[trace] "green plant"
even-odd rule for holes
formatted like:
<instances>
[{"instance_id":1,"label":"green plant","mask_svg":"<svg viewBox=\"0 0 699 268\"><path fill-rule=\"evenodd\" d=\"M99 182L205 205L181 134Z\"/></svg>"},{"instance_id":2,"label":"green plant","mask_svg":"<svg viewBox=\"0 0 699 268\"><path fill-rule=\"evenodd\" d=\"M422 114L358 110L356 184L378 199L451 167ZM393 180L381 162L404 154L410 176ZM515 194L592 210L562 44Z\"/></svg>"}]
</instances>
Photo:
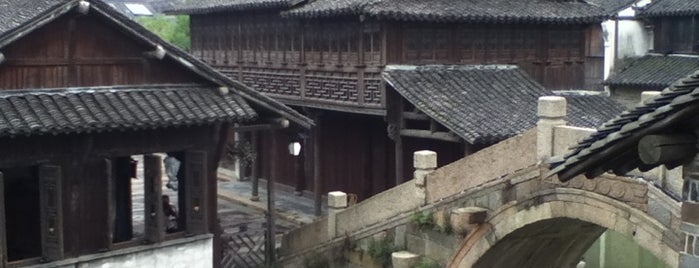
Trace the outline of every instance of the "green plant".
<instances>
[{"instance_id":1,"label":"green plant","mask_svg":"<svg viewBox=\"0 0 699 268\"><path fill-rule=\"evenodd\" d=\"M243 168L251 166L257 158L257 152L251 142L244 140L234 142L226 145L227 156L232 159L238 159L240 164Z\"/></svg>"},{"instance_id":2,"label":"green plant","mask_svg":"<svg viewBox=\"0 0 699 268\"><path fill-rule=\"evenodd\" d=\"M413 213L412 220L414 224L415 224L421 229L434 227L434 217L432 213L430 212L421 212L419 211L414 214Z\"/></svg>"},{"instance_id":3,"label":"green plant","mask_svg":"<svg viewBox=\"0 0 699 268\"><path fill-rule=\"evenodd\" d=\"M309 256L303 260L303 266L306 268L326 268L330 267L330 260L325 256L317 253L310 256Z\"/></svg>"},{"instance_id":4,"label":"green plant","mask_svg":"<svg viewBox=\"0 0 699 268\"><path fill-rule=\"evenodd\" d=\"M389 267L391 263L391 254L398 249L393 245L392 241L388 240L389 239L376 240L372 238L369 242L368 247L368 253L377 263L383 267Z\"/></svg>"},{"instance_id":5,"label":"green plant","mask_svg":"<svg viewBox=\"0 0 699 268\"><path fill-rule=\"evenodd\" d=\"M436 262L428 258L422 258L419 262L412 266L411 268L439 268L439 264Z\"/></svg>"},{"instance_id":6,"label":"green plant","mask_svg":"<svg viewBox=\"0 0 699 268\"><path fill-rule=\"evenodd\" d=\"M185 50L189 50L191 45L190 40L189 16L185 15L172 16L158 15L145 17L138 17L136 21L165 40Z\"/></svg>"}]
</instances>

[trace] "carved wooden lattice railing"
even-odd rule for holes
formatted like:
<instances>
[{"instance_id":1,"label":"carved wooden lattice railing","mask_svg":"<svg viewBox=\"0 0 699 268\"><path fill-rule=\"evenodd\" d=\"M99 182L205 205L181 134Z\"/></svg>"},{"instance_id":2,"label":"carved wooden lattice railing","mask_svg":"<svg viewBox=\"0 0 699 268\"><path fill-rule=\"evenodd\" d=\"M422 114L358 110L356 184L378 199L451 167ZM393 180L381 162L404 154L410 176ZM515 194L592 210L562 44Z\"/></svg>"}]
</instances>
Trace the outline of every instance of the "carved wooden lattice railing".
<instances>
[{"instance_id":1,"label":"carved wooden lattice railing","mask_svg":"<svg viewBox=\"0 0 699 268\"><path fill-rule=\"evenodd\" d=\"M257 232L242 232L223 237L223 244L224 252L222 260L222 267L227 268L239 267L246 268L260 267L264 263L265 249L265 231L259 231Z\"/></svg>"}]
</instances>

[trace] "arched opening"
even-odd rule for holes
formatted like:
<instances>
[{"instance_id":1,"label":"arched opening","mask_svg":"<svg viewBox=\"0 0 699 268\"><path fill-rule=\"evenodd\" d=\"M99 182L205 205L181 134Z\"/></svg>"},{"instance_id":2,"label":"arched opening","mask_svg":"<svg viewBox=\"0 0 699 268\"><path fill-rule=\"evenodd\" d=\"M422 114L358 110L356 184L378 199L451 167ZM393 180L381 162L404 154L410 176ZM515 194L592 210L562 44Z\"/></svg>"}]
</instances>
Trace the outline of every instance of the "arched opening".
<instances>
[{"instance_id":1,"label":"arched opening","mask_svg":"<svg viewBox=\"0 0 699 268\"><path fill-rule=\"evenodd\" d=\"M507 235L490 248L475 264L473 268L508 267L574 267L588 249L606 229L598 225L575 219L565 218L554 218L533 223L525 226Z\"/></svg>"},{"instance_id":2,"label":"arched opening","mask_svg":"<svg viewBox=\"0 0 699 268\"><path fill-rule=\"evenodd\" d=\"M608 197L577 189L558 188L533 194L529 198L510 203L493 211L487 221L469 234L465 239L449 267L576 267L584 254L606 230L613 230L633 244L644 249L668 267L676 267L678 263L678 251L674 242L669 242L663 239L663 233L672 232L656 220L648 216L644 211ZM591 265L585 267L600 267Z\"/></svg>"}]
</instances>

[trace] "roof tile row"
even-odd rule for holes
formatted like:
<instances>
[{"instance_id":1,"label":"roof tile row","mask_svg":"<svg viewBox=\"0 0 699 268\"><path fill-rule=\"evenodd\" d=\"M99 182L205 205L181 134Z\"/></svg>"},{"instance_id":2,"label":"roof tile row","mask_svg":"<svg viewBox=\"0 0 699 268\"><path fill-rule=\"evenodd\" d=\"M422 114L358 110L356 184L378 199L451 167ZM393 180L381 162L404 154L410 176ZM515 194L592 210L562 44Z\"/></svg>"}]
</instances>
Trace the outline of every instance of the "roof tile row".
<instances>
[{"instance_id":1,"label":"roof tile row","mask_svg":"<svg viewBox=\"0 0 699 268\"><path fill-rule=\"evenodd\" d=\"M134 86L58 89L44 89L13 91L3 91L0 95L0 137L35 134L53 134L152 128L207 124L218 122L244 122L256 118L257 114L237 93L221 94L214 88L176 85L162 85L158 86Z\"/></svg>"}]
</instances>

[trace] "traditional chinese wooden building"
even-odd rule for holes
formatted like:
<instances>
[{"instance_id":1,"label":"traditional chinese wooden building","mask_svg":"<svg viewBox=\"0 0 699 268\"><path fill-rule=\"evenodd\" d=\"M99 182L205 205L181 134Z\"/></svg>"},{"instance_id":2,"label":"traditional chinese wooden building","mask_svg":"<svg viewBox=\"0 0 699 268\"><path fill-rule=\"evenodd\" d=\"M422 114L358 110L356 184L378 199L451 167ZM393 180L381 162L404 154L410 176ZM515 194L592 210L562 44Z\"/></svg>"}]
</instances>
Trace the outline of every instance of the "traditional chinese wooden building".
<instances>
[{"instance_id":1,"label":"traditional chinese wooden building","mask_svg":"<svg viewBox=\"0 0 699 268\"><path fill-rule=\"evenodd\" d=\"M600 22L615 11L594 1L539 0L533 1L477 0L473 1L441 0L380 1L364 0L337 1L333 0L302 1L288 0L210 0L182 5L168 12L179 14L190 14L193 54L232 77L289 105L316 119L318 126L309 139L319 146L318 163L306 167L316 166L324 184L321 191L340 189L365 198L411 176L401 171L402 154L416 148L438 150L443 164L497 141L493 140L473 146L455 134L434 133L435 128L448 133L450 129L429 127L429 119L425 132L411 136L406 130L390 139L387 134L387 116L400 111L389 99L392 89L386 86L382 73L386 65L420 65L431 64L454 65L487 65L500 64L515 65L548 90L597 89L601 83L603 72L603 46ZM279 180L292 185L311 186L313 181L300 179L290 165L278 174L289 174ZM293 158L271 159L265 155L268 135L262 139L262 164L293 162ZM418 142L405 148L395 138L403 136L417 138ZM478 86L486 90L516 90L484 84ZM431 116L415 115L420 118Z\"/></svg>"},{"instance_id":2,"label":"traditional chinese wooden building","mask_svg":"<svg viewBox=\"0 0 699 268\"><path fill-rule=\"evenodd\" d=\"M696 21L699 14L699 1L686 1L656 0L644 7L637 15L637 19L641 20L645 23L645 28L652 37L652 43L650 51L644 56L623 59L617 64L609 78L603 83L609 86L613 97L625 103L630 107L639 103L641 91L662 90L682 78L693 73L699 66L699 25Z\"/></svg>"},{"instance_id":3,"label":"traditional chinese wooden building","mask_svg":"<svg viewBox=\"0 0 699 268\"><path fill-rule=\"evenodd\" d=\"M43 263L47 267L76 267L114 265L127 261L134 267L164 267L176 265L211 268L218 253L216 242L216 169L231 126L256 125L272 127L268 122L291 121L293 127L308 128L312 122L293 110L219 73L193 57L165 42L101 1L55 0L32 1L13 0L0 2L0 267L16 267ZM177 227L166 234L161 195L162 160L153 153L167 153L180 160ZM136 233L131 193L132 183L142 183L144 190L142 233ZM144 168L144 180L133 180L138 168ZM135 164L133 155L143 155L144 163Z\"/></svg>"}]
</instances>

